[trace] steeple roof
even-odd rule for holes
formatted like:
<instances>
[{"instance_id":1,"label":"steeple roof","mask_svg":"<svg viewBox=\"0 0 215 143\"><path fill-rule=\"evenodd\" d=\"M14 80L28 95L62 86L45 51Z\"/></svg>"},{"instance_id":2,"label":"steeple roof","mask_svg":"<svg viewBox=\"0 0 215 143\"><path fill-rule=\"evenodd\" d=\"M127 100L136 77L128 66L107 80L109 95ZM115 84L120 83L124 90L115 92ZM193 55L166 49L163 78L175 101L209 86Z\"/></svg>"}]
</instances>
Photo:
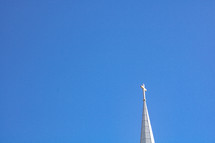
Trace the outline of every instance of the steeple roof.
<instances>
[{"instance_id":1,"label":"steeple roof","mask_svg":"<svg viewBox=\"0 0 215 143\"><path fill-rule=\"evenodd\" d=\"M141 138L140 143L155 143L153 134L150 121L148 111L146 102L145 93L146 89L144 83L141 87L143 90L143 106L142 121L141 134Z\"/></svg>"}]
</instances>

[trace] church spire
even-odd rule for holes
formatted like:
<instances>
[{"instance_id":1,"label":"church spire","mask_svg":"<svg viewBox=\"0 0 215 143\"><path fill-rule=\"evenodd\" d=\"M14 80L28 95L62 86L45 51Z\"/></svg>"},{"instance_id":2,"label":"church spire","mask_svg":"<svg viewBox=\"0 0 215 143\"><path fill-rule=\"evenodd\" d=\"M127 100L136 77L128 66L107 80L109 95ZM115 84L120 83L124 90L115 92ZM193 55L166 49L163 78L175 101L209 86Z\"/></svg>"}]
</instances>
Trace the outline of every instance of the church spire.
<instances>
[{"instance_id":1,"label":"church spire","mask_svg":"<svg viewBox=\"0 0 215 143\"><path fill-rule=\"evenodd\" d=\"M145 92L147 91L144 84L142 85L141 86L142 90L143 88L143 106L142 121L141 134L141 138L140 143L155 143L152 130L149 117L148 113L147 104L146 106L146 101Z\"/></svg>"}]
</instances>

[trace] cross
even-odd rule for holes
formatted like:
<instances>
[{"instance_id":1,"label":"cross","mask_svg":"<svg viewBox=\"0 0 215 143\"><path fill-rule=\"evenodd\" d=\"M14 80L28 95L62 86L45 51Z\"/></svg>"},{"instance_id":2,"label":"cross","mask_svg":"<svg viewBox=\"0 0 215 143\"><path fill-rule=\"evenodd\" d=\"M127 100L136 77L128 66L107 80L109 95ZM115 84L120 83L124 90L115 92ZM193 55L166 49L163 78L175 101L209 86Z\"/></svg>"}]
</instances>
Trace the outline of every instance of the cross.
<instances>
[{"instance_id":1,"label":"cross","mask_svg":"<svg viewBox=\"0 0 215 143\"><path fill-rule=\"evenodd\" d=\"M145 95L145 91L147 91L147 88L146 90L144 83L143 85L141 85L142 90L143 88L143 100L145 101L146 100Z\"/></svg>"}]
</instances>

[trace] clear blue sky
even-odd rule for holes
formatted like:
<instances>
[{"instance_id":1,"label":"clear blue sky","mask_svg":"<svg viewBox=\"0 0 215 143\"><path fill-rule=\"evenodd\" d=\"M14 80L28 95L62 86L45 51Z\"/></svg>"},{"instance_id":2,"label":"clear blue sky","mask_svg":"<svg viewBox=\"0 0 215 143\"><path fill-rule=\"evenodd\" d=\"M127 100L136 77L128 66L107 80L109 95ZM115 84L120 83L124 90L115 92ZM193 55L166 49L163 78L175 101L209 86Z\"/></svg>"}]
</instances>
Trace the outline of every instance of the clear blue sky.
<instances>
[{"instance_id":1,"label":"clear blue sky","mask_svg":"<svg viewBox=\"0 0 215 143\"><path fill-rule=\"evenodd\" d=\"M68 1L46 0L30 1L0 0L0 143L139 143L142 111L142 91L140 87L142 83L146 83L148 107L156 143L213 143L215 139L215 83L215 0L183 0L177 1L169 0L157 1L135 0L72 0Z\"/></svg>"}]
</instances>

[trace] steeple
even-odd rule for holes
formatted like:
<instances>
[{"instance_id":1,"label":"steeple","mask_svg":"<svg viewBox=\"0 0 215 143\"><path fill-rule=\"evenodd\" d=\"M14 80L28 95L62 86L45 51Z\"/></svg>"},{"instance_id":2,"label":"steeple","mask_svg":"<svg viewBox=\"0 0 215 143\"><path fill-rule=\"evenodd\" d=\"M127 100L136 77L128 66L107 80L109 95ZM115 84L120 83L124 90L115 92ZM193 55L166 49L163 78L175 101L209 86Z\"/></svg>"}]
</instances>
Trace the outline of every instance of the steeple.
<instances>
[{"instance_id":1,"label":"steeple","mask_svg":"<svg viewBox=\"0 0 215 143\"><path fill-rule=\"evenodd\" d=\"M142 121L141 134L141 138L140 143L155 143L153 134L151 126L149 117L148 112L147 106L146 104L145 91L147 91L144 84L142 85L141 86L142 90L143 88L143 106Z\"/></svg>"}]
</instances>

